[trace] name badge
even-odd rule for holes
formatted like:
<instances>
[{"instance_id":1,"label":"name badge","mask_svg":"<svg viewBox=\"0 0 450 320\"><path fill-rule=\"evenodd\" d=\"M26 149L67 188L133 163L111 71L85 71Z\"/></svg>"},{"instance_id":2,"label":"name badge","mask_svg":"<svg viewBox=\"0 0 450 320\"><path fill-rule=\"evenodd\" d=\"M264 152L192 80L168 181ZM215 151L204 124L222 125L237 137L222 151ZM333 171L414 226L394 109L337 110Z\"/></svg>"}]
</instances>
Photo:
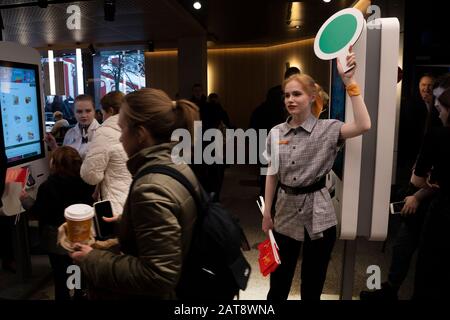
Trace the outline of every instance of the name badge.
<instances>
[{"instance_id":1,"label":"name badge","mask_svg":"<svg viewBox=\"0 0 450 320\"><path fill-rule=\"evenodd\" d=\"M289 144L289 140L279 140L279 145L288 145Z\"/></svg>"}]
</instances>

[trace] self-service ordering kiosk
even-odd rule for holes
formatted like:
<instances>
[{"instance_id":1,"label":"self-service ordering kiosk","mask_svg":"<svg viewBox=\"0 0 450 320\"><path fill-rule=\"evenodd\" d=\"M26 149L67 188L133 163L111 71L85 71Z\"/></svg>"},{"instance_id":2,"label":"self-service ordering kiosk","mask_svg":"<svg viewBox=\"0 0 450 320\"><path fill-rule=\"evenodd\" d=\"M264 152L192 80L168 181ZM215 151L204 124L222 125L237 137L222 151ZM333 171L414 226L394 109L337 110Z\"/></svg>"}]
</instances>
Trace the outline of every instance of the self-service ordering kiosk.
<instances>
[{"instance_id":1,"label":"self-service ordering kiosk","mask_svg":"<svg viewBox=\"0 0 450 320\"><path fill-rule=\"evenodd\" d=\"M362 136L347 140L327 181L329 188L334 190L334 203L340 226L339 237L344 240L355 240L358 236L374 241L382 241L386 239L388 229L390 193L392 181L394 145L396 118L396 100L400 26L397 18L384 18L375 20L367 24L353 50L356 54L358 67L355 77L359 84L371 118L372 126L371 130ZM333 61L331 65L330 94L330 117L351 122L353 116L352 107L344 88L339 86L341 82ZM351 299L353 282L356 247L355 241L346 241L345 247L341 299Z\"/></svg>"},{"instance_id":2,"label":"self-service ordering kiosk","mask_svg":"<svg viewBox=\"0 0 450 320\"><path fill-rule=\"evenodd\" d=\"M4 156L7 168L27 167L29 174L25 187L27 192L34 197L40 184L47 179L49 169L46 148L43 140L45 132L44 117L44 103L42 85L42 79L40 55L35 49L10 42L0 42L0 137L3 143L1 152ZM26 215L18 215L23 211L19 198L22 187L17 188L16 184L6 183L2 198L1 215L16 216L14 228L13 239L18 281L26 284L32 276L28 234L28 220Z\"/></svg>"}]
</instances>

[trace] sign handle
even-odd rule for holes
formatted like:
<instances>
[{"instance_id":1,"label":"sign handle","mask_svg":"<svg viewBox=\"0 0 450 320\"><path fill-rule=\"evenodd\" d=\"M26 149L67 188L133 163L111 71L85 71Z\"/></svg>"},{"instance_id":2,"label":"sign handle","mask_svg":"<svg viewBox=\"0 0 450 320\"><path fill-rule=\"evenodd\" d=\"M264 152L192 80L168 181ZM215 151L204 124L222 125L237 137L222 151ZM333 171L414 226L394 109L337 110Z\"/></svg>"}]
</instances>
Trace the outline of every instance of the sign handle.
<instances>
[{"instance_id":1,"label":"sign handle","mask_svg":"<svg viewBox=\"0 0 450 320\"><path fill-rule=\"evenodd\" d=\"M349 54L349 47L346 48L342 50L341 51L337 57L337 58L339 61L344 72L345 74L354 68L354 66L349 67L348 68L346 59Z\"/></svg>"}]
</instances>

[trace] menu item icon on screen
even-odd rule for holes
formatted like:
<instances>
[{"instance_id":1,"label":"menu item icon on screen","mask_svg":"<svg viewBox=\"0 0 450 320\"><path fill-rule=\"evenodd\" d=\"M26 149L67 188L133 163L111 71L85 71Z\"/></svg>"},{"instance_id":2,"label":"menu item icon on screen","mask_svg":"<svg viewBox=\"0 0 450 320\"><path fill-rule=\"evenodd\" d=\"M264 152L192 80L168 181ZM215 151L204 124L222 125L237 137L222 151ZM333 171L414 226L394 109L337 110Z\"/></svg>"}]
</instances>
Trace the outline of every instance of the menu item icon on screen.
<instances>
[{"instance_id":1,"label":"menu item icon on screen","mask_svg":"<svg viewBox=\"0 0 450 320\"><path fill-rule=\"evenodd\" d=\"M13 105L19 105L19 97L15 95L13 95Z\"/></svg>"},{"instance_id":2,"label":"menu item icon on screen","mask_svg":"<svg viewBox=\"0 0 450 320\"><path fill-rule=\"evenodd\" d=\"M14 116L14 119L17 124L19 124L21 121L21 117L19 116Z\"/></svg>"},{"instance_id":3,"label":"menu item icon on screen","mask_svg":"<svg viewBox=\"0 0 450 320\"><path fill-rule=\"evenodd\" d=\"M26 118L27 123L28 122L31 122L33 120L33 116L32 115L28 115Z\"/></svg>"},{"instance_id":4,"label":"menu item icon on screen","mask_svg":"<svg viewBox=\"0 0 450 320\"><path fill-rule=\"evenodd\" d=\"M34 138L34 133L32 132L28 132L28 138L29 140L33 140Z\"/></svg>"},{"instance_id":5,"label":"menu item icon on screen","mask_svg":"<svg viewBox=\"0 0 450 320\"><path fill-rule=\"evenodd\" d=\"M28 104L30 103L32 99L30 98L32 97L25 97L25 103Z\"/></svg>"}]
</instances>

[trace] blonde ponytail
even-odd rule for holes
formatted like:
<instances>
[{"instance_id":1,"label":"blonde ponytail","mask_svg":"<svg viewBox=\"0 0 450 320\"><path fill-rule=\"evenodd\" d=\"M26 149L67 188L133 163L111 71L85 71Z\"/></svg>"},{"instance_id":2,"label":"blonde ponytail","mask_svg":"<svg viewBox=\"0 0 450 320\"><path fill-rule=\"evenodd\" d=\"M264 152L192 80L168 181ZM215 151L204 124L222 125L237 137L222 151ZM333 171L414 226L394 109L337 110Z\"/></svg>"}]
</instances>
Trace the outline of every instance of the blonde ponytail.
<instances>
[{"instance_id":1,"label":"blonde ponytail","mask_svg":"<svg viewBox=\"0 0 450 320\"><path fill-rule=\"evenodd\" d=\"M322 87L316 83L315 85L317 90L315 102L313 104L311 110L313 115L318 118L323 111L324 107L328 104L329 98L328 94L324 91Z\"/></svg>"}]
</instances>

